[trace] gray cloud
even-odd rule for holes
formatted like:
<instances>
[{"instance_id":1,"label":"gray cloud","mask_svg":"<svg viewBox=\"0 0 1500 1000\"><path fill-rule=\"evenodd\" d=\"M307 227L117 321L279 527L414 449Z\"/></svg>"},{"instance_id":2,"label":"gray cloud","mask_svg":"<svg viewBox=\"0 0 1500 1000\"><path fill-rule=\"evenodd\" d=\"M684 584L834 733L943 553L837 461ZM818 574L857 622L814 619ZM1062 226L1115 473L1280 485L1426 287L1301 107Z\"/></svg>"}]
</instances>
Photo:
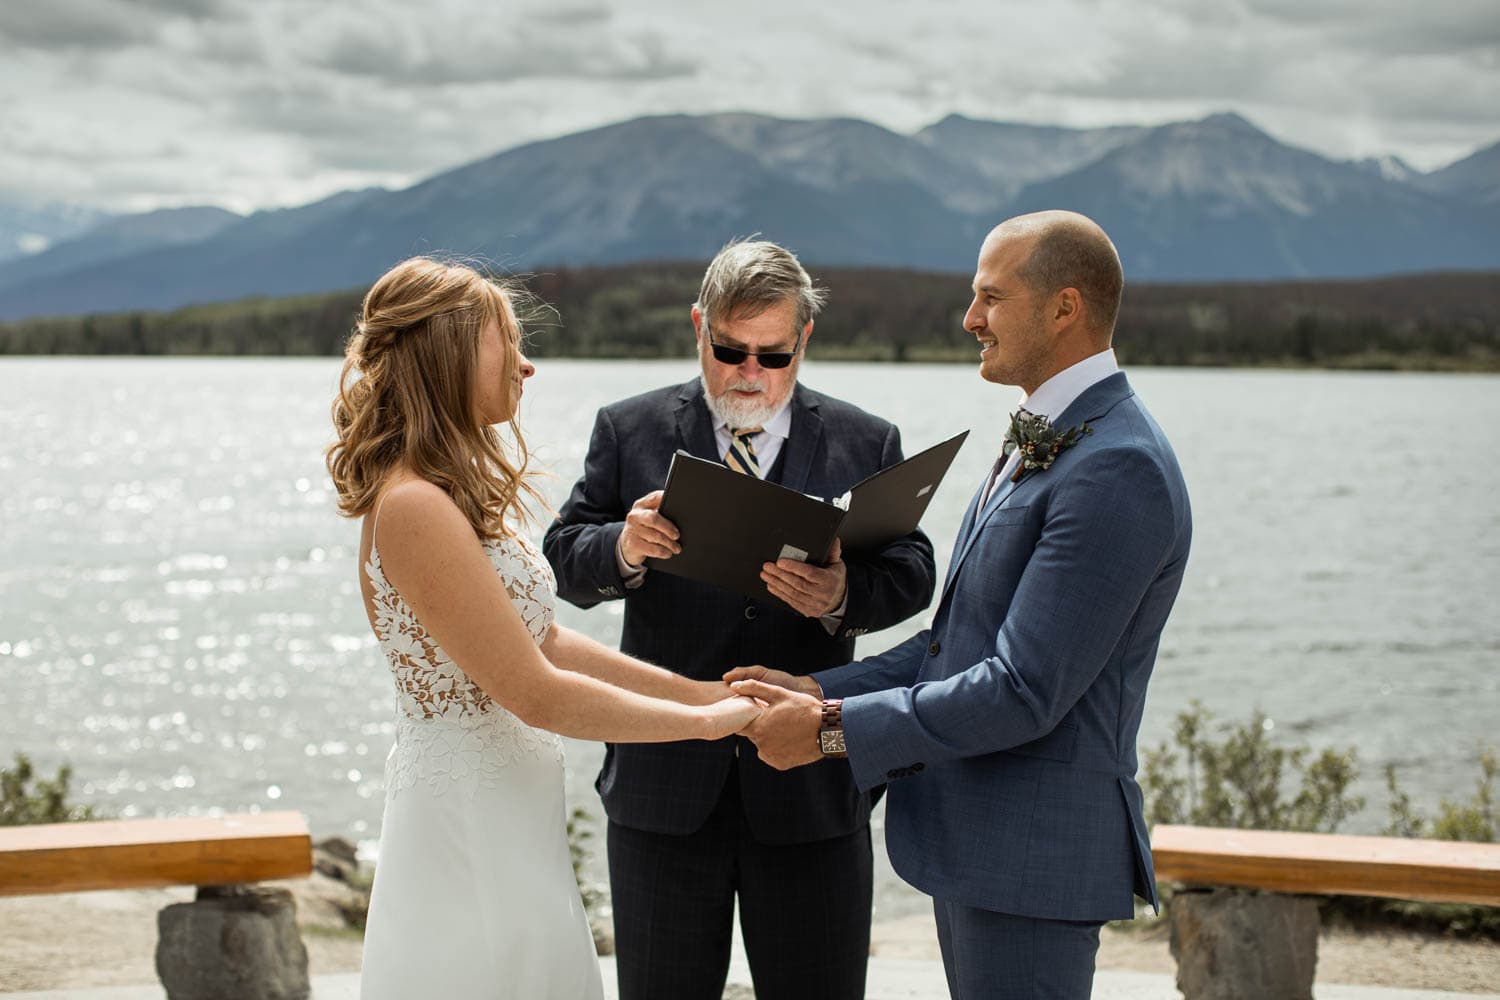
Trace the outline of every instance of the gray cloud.
<instances>
[{"instance_id":1,"label":"gray cloud","mask_svg":"<svg viewBox=\"0 0 1500 1000\"><path fill-rule=\"evenodd\" d=\"M110 50L160 41L164 24L174 20L203 21L233 15L229 0L43 0L39 2L18 1L0 5L0 36L26 48L42 50Z\"/></svg>"},{"instance_id":2,"label":"gray cloud","mask_svg":"<svg viewBox=\"0 0 1500 1000\"><path fill-rule=\"evenodd\" d=\"M193 18L208 18L226 15L234 11L230 0L123 0L127 5L139 10Z\"/></svg>"},{"instance_id":3,"label":"gray cloud","mask_svg":"<svg viewBox=\"0 0 1500 1000\"><path fill-rule=\"evenodd\" d=\"M1500 23L1489 0L1261 0L1142 0L1130 6L1094 0L932 0L923 6L868 0L853 19L844 8L795 0L757 0L755 10L682 1L518 0L501 10L476 0L363 0L357 5L297 0L0 0L0 96L9 110L0 125L0 176L41 196L133 207L201 198L247 208L304 201L348 187L401 185L504 148L644 114L748 110L784 117L853 116L909 132L949 114L1078 126L1158 123L1236 109L1279 138L1340 158L1394 152L1428 169L1500 138Z\"/></svg>"},{"instance_id":4,"label":"gray cloud","mask_svg":"<svg viewBox=\"0 0 1500 1000\"><path fill-rule=\"evenodd\" d=\"M616 81L664 80L694 74L697 68L695 61L671 56L662 40L650 35L623 37L609 32L544 32L531 25L497 34L482 30L456 33L393 32L375 25L363 24L343 33L315 59L318 65L345 74L416 85L503 83L532 78L565 78Z\"/></svg>"},{"instance_id":5,"label":"gray cloud","mask_svg":"<svg viewBox=\"0 0 1500 1000\"><path fill-rule=\"evenodd\" d=\"M537 10L533 16L539 21L562 25L582 25L608 22L613 16L609 8L601 4L589 4L565 5Z\"/></svg>"},{"instance_id":6,"label":"gray cloud","mask_svg":"<svg viewBox=\"0 0 1500 1000\"><path fill-rule=\"evenodd\" d=\"M1409 0L1319 0L1311 3L1298 0L1244 0L1245 9L1251 14L1282 25L1316 30L1325 42L1342 48L1355 48L1378 54L1423 54L1452 53L1500 47L1500 17L1492 0L1446 0L1442 3L1414 3Z\"/></svg>"},{"instance_id":7,"label":"gray cloud","mask_svg":"<svg viewBox=\"0 0 1500 1000\"><path fill-rule=\"evenodd\" d=\"M105 49L146 42L156 36L157 24L136 17L132 12L109 0L48 0L41 3L20 2L0 4L0 37L27 48L46 50Z\"/></svg>"}]
</instances>

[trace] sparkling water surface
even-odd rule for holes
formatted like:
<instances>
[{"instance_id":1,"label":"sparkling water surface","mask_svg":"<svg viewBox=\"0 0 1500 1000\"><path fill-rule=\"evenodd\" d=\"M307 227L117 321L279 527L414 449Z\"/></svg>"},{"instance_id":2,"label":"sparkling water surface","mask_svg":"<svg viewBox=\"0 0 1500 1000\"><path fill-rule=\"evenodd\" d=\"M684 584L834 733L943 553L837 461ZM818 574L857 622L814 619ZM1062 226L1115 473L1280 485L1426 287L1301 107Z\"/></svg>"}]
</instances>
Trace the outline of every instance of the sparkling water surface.
<instances>
[{"instance_id":1,"label":"sparkling water surface","mask_svg":"<svg viewBox=\"0 0 1500 1000\"><path fill-rule=\"evenodd\" d=\"M305 812L317 836L338 833L373 844L379 828L382 766L394 732L392 685L360 608L355 561L359 525L337 517L321 454L331 435L328 411L339 367L335 359L0 359L0 754L26 751L46 774L71 762L77 795L120 817L286 808ZM1194 501L1195 542L1182 594L1163 641L1141 736L1143 747L1165 738L1175 714L1194 699L1236 722L1262 708L1279 735L1315 746L1358 746L1367 809L1345 828L1372 833L1386 820L1382 765L1393 761L1418 806L1471 793L1481 744L1500 739L1500 377L1140 368L1130 378L1175 445ZM984 384L970 367L807 362L802 380L896 421L909 454L967 427L973 431L924 519L943 569L966 503L991 463L1017 390ZM555 504L578 476L598 405L694 375L694 362L542 361L526 392L521 421ZM591 784L602 748L569 741L569 800L602 818ZM622 603L584 611L562 604L558 620L611 644L618 640ZM877 911L890 916L922 904L892 876L881 850ZM859 641L862 654L887 648L924 625L927 615Z\"/></svg>"}]
</instances>

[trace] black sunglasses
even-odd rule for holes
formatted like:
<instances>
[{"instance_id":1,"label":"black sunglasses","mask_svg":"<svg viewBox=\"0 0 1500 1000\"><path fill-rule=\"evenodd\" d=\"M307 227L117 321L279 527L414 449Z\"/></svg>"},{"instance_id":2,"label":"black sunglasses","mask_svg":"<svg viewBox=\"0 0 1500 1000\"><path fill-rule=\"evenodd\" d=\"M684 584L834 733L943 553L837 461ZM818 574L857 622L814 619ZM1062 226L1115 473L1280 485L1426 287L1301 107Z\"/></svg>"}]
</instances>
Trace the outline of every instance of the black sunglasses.
<instances>
[{"instance_id":1,"label":"black sunglasses","mask_svg":"<svg viewBox=\"0 0 1500 1000\"><path fill-rule=\"evenodd\" d=\"M791 352L750 352L739 348L729 347L716 343L705 319L704 331L708 338L713 356L721 364L736 366L742 364L750 357L755 357L759 365L767 369L783 369L789 366L802 346L803 333L798 334L797 342Z\"/></svg>"}]
</instances>

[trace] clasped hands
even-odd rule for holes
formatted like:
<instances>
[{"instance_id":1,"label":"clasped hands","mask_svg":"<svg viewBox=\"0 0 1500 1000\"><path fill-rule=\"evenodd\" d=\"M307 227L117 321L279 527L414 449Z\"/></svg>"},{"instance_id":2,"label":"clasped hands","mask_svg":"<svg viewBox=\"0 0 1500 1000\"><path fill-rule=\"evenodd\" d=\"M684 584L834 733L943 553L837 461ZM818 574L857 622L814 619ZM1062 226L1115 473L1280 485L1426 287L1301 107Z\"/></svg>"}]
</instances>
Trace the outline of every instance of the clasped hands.
<instances>
[{"instance_id":1,"label":"clasped hands","mask_svg":"<svg viewBox=\"0 0 1500 1000\"><path fill-rule=\"evenodd\" d=\"M787 770L819 760L823 756L818 746L818 733L822 724L822 690L810 677L796 676L762 666L745 666L728 671L722 679L728 690L715 684L722 696L753 699L759 710L738 732L754 742L760 759L778 770Z\"/></svg>"},{"instance_id":2,"label":"clasped hands","mask_svg":"<svg viewBox=\"0 0 1500 1000\"><path fill-rule=\"evenodd\" d=\"M770 593L806 617L818 618L837 610L844 602L847 584L847 568L841 557L841 545L836 539L827 566L820 567L789 559L763 563L761 577ZM629 566L641 566L646 558L669 559L681 551L677 526L659 513L663 491L657 490L638 499L626 516L619 542L620 554Z\"/></svg>"}]
</instances>

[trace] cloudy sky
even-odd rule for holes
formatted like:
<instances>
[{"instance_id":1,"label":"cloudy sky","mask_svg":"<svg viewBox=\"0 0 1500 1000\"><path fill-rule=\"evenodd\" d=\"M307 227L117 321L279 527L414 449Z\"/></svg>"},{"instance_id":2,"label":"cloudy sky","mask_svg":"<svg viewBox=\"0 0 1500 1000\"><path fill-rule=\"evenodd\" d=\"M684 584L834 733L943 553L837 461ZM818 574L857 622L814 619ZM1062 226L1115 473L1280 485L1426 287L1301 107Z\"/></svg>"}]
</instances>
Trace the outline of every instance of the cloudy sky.
<instances>
[{"instance_id":1,"label":"cloudy sky","mask_svg":"<svg viewBox=\"0 0 1500 1000\"><path fill-rule=\"evenodd\" d=\"M1500 139L1500 8L1494 0L1311 0L930 0L926 2L758 0L752 3L425 0L0 0L0 193L130 210L191 203L217 203L240 210L302 203L344 188L401 185L504 148L644 114L748 110L788 117L855 116L909 132L953 112L981 118L1079 126L1176 121L1222 110L1236 110L1282 140L1340 158L1395 153L1422 170L1435 168Z\"/></svg>"}]
</instances>

